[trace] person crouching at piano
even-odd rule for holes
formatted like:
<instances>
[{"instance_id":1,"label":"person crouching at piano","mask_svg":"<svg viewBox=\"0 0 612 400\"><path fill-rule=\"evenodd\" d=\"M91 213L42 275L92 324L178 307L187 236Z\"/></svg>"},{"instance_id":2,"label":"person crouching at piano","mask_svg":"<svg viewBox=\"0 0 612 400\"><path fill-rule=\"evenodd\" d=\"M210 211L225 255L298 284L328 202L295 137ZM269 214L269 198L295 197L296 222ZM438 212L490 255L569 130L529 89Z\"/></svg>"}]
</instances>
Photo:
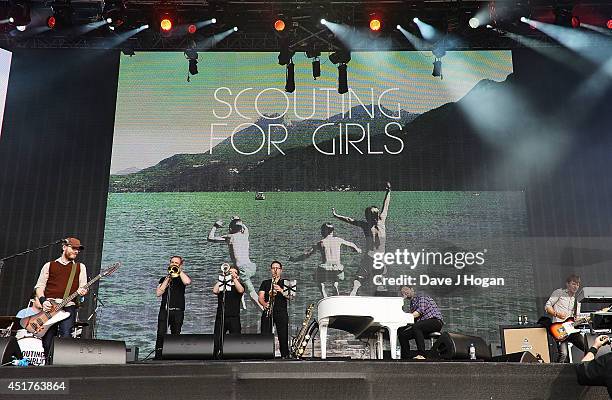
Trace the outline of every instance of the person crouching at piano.
<instances>
[{"instance_id":1,"label":"person crouching at piano","mask_svg":"<svg viewBox=\"0 0 612 400\"><path fill-rule=\"evenodd\" d=\"M413 359L425 359L425 336L433 332L439 332L444 324L441 313L436 303L431 297L423 295L417 295L413 287L403 286L400 291L405 300L409 302L408 310L414 317L414 324L398 329L398 338L401 345L401 359L408 358L410 347L409 340L414 339L417 346L417 356Z\"/></svg>"},{"instance_id":2,"label":"person crouching at piano","mask_svg":"<svg viewBox=\"0 0 612 400\"><path fill-rule=\"evenodd\" d=\"M578 275L573 274L567 277L565 284L565 289L560 288L555 290L551 295L545 305L545 310L547 314L551 316L554 322L562 322L571 317L575 317L576 305L576 301L575 296L580 286L581 281ZM587 350L585 339L581 334L576 332L568 336L567 340L557 343L558 353L557 362L564 363L568 361L568 342L570 342L584 352Z\"/></svg>"},{"instance_id":3,"label":"person crouching at piano","mask_svg":"<svg viewBox=\"0 0 612 400\"><path fill-rule=\"evenodd\" d=\"M270 266L272 277L271 279L265 280L261 283L258 294L259 302L264 308L261 319L261 333L272 334L272 325L275 324L282 358L288 358L290 354L288 342L288 320L287 301L289 298L284 294L285 282L281 277L283 265L278 261L273 261Z\"/></svg>"},{"instance_id":4,"label":"person crouching at piano","mask_svg":"<svg viewBox=\"0 0 612 400\"><path fill-rule=\"evenodd\" d=\"M222 356L220 349L221 335L227 332L231 334L241 334L241 329L240 316L241 300L245 290L240 280L238 267L230 266L228 270L230 281L224 284L222 280L218 280L214 286L212 291L218 298L218 305L217 309L214 329L215 341L215 356ZM225 308L223 305L225 301ZM221 326L223 320L223 327Z\"/></svg>"}]
</instances>

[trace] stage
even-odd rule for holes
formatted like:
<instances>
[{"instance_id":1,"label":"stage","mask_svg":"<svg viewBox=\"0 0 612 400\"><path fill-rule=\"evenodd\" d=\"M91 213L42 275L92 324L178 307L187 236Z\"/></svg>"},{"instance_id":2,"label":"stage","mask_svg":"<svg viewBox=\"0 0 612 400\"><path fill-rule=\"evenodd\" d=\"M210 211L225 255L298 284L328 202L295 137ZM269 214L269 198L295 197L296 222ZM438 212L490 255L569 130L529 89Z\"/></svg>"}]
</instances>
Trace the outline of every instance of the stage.
<instances>
[{"instance_id":1,"label":"stage","mask_svg":"<svg viewBox=\"0 0 612 400\"><path fill-rule=\"evenodd\" d=\"M521 399L525 400L548 399L561 400L568 399L608 399L606 389L602 387L582 387L577 384L573 365L465 362L367 361L345 360L329 361L259 361L155 361L121 365L80 366L12 367L1 367L1 398L23 399L33 397L25 394L9 394L5 384L11 380L27 381L32 379L66 383L68 393L43 395L45 399L114 399L118 398L139 399L265 399L276 398L299 399L488 399Z\"/></svg>"}]
</instances>

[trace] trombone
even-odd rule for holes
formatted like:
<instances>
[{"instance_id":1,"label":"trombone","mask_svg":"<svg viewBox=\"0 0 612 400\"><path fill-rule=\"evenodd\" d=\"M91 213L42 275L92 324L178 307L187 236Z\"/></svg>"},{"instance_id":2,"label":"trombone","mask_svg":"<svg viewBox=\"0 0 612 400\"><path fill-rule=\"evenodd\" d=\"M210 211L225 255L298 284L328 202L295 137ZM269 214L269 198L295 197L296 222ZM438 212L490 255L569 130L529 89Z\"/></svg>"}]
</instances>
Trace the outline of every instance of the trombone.
<instances>
[{"instance_id":1,"label":"trombone","mask_svg":"<svg viewBox=\"0 0 612 400\"><path fill-rule=\"evenodd\" d=\"M179 266L172 264L171 263L168 267L168 276L172 277L170 278L175 278L179 276L181 271Z\"/></svg>"}]
</instances>

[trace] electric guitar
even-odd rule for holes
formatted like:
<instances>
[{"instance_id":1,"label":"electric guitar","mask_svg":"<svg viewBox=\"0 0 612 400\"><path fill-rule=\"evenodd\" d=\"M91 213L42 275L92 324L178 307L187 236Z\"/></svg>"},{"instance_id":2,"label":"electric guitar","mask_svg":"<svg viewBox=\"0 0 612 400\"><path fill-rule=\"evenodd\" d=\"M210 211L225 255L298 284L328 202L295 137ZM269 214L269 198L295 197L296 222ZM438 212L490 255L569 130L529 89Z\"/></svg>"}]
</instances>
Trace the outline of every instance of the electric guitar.
<instances>
[{"instance_id":1,"label":"electric guitar","mask_svg":"<svg viewBox=\"0 0 612 400\"><path fill-rule=\"evenodd\" d=\"M563 342L572 334L581 331L577 329L576 330L575 326L587 323L591 320L591 316L586 316L586 317L575 319L574 317L570 317L562 321L555 323L551 324L549 330L554 339L559 342ZM610 307L606 307L598 312L607 312L612 306Z\"/></svg>"},{"instance_id":2,"label":"electric guitar","mask_svg":"<svg viewBox=\"0 0 612 400\"><path fill-rule=\"evenodd\" d=\"M54 324L69 317L70 313L62 309L78 295L78 291L76 291L59 303L50 299L52 306L51 310L47 311L42 311L35 315L23 318L20 321L20 325L30 333L31 333L38 338L42 338L50 327ZM121 263L117 262L104 270L99 274L84 285L83 288L87 289L102 277L108 276L115 272L121 265Z\"/></svg>"}]
</instances>

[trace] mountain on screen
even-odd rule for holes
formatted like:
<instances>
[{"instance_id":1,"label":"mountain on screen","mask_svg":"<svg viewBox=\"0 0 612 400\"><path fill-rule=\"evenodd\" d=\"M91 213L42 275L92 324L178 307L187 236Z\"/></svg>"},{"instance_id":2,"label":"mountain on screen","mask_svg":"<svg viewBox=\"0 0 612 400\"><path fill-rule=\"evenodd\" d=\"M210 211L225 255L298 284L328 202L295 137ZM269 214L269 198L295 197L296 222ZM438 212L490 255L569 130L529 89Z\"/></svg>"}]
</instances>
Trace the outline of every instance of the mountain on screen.
<instances>
[{"instance_id":1,"label":"mountain on screen","mask_svg":"<svg viewBox=\"0 0 612 400\"><path fill-rule=\"evenodd\" d=\"M371 136L368 145L374 152L362 154L350 146L346 155L344 144L338 146L340 138L335 131L317 138L317 148L311 142L313 128L329 121L299 121L289 127L291 138L283 147L285 154L273 153L269 156L241 156L229 148L227 139L214 148L213 155L175 155L148 169L124 177L111 176L111 192L136 191L261 191L380 190L381 182L391 181L397 190L522 190L521 176L526 166L516 162L506 163L508 156L501 143L511 143L520 132L530 128L519 109L510 110L497 106L520 90L527 97L532 89L514 81L512 73L504 82L482 80L458 102L450 103L416 116L411 114L399 127L393 126L388 133L401 139L405 148L398 154L372 154L392 144L396 150L398 142L389 138L380 127L394 120L361 119L353 117L348 122L378 124L377 134ZM504 117L506 124L502 127L492 127L493 134L483 127L487 118L499 121L503 113L511 113ZM247 147L254 135L241 131L234 139ZM340 149L343 154L329 155L322 153Z\"/></svg>"},{"instance_id":2,"label":"mountain on screen","mask_svg":"<svg viewBox=\"0 0 612 400\"><path fill-rule=\"evenodd\" d=\"M374 107L374 119L362 106L355 106L347 113L334 115L325 121L312 119L288 122L276 115L270 115L259 119L255 124L260 128L249 126L235 133L232 142L229 137L213 147L212 153L184 154L176 154L161 161L156 165L131 174L115 174L111 175L109 192L170 191L214 191L216 182L223 179L233 182L243 172L255 169L267 160L278 157L286 157L275 147L270 145L270 155L266 141L262 150L252 155L244 155L237 152L236 148L245 153L255 152L262 144L262 131L269 133L272 141L282 141L286 133L279 125L287 126L287 137L279 146L285 154L313 146L313 133L317 127L327 123L334 124L352 123L370 127L370 132L373 137L384 133L386 124L392 121L405 125L414 120L419 115L401 111L401 119L390 119L385 115L396 115L393 111L383 108ZM334 139L340 134L337 126L331 126L319 130L315 138L315 143L324 143ZM362 132L353 126L349 134L352 137L362 136ZM212 180L207 178L211 175L216 175Z\"/></svg>"}]
</instances>

